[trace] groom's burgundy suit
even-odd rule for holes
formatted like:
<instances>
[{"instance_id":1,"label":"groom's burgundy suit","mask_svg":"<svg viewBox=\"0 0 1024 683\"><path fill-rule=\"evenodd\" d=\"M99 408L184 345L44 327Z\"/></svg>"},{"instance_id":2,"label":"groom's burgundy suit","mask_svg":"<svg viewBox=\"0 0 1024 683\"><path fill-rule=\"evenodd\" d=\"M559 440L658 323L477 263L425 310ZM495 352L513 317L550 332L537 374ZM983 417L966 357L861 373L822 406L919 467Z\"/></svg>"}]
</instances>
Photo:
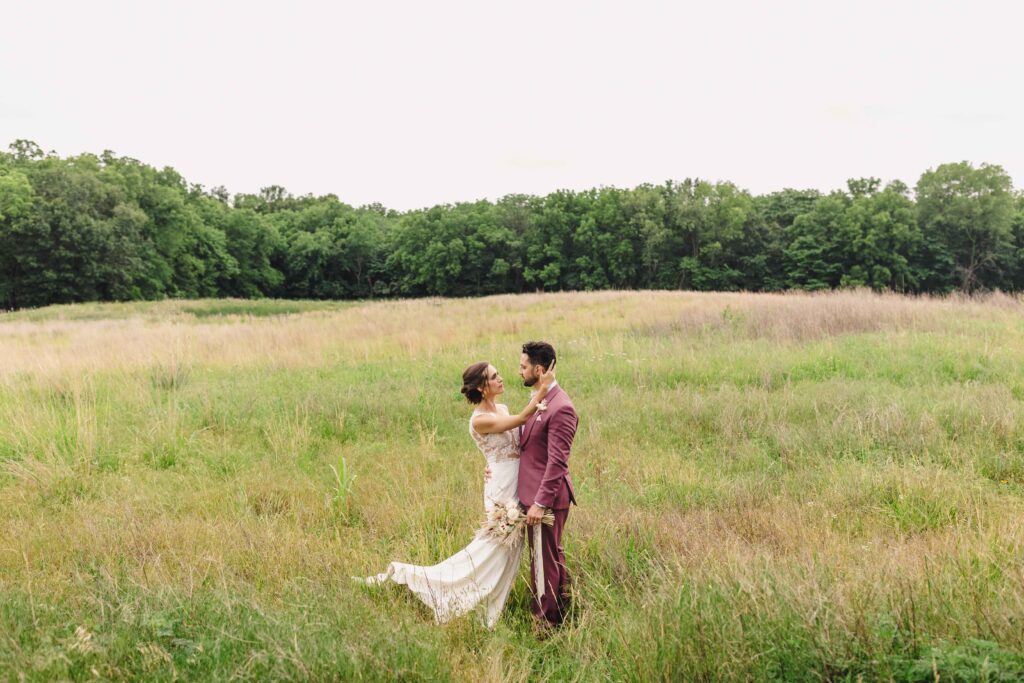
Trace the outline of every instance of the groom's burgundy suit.
<instances>
[{"instance_id":1,"label":"groom's burgundy suit","mask_svg":"<svg viewBox=\"0 0 1024 683\"><path fill-rule=\"evenodd\" d=\"M520 459L517 494L521 504L528 508L535 503L552 509L555 518L553 527L542 524L542 538L545 592L541 599L533 601L533 614L553 625L559 625L562 621L566 605L564 597L569 581L561 539L563 529L568 516L570 504L576 504L568 467L568 460L578 421L574 406L560 386L554 386L546 396L547 410L535 413L521 429L520 446ZM531 551L531 592L536 593L534 563ZM533 533L529 537L531 550L533 546Z\"/></svg>"}]
</instances>

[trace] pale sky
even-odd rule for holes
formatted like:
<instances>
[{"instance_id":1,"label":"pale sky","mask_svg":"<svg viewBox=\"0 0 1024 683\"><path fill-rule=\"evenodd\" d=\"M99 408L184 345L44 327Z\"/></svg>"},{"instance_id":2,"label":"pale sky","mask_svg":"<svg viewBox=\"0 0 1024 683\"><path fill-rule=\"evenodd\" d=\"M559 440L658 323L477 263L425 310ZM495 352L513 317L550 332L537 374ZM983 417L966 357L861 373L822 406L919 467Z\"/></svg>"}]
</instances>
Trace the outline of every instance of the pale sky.
<instances>
[{"instance_id":1,"label":"pale sky","mask_svg":"<svg viewBox=\"0 0 1024 683\"><path fill-rule=\"evenodd\" d=\"M625 187L691 177L730 181L757 194L789 187L835 189L849 177L872 176L914 183L925 169L960 160L1001 164L1024 187L1024 4L1010 1L703 2L492 2L273 2L58 2L0 0L0 148L21 137L64 155L110 150L159 167L171 165L192 182L248 193L278 183L294 194L333 194L355 206L375 202L400 210L451 202L608 185Z\"/></svg>"}]
</instances>

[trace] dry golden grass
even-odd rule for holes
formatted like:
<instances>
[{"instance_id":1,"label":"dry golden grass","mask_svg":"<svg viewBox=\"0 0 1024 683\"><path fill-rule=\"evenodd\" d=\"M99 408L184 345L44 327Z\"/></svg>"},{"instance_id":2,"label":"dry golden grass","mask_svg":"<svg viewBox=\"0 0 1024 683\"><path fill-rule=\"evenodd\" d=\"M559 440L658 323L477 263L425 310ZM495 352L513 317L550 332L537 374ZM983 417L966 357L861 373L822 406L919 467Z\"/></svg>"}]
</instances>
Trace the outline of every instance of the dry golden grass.
<instances>
[{"instance_id":1,"label":"dry golden grass","mask_svg":"<svg viewBox=\"0 0 1024 683\"><path fill-rule=\"evenodd\" d=\"M1019 310L1019 300L999 293L982 300L950 298L912 298L856 291L818 294L768 294L633 292L499 296L478 300L420 300L372 303L336 311L261 317L226 315L211 323L209 318L194 318L176 302L160 305L142 315L112 320L48 320L41 322L1 321L0 353L6 362L0 368L0 378L27 374L38 377L149 368L162 374L173 374L194 364L234 367L314 367L344 360L427 359L442 353L460 352L471 355L492 346L494 338L518 337L540 330L554 338L586 338L631 330L642 334L688 336L729 327L741 338L801 341L868 332L903 330L947 331L956 319L1007 320L1006 312Z\"/></svg>"}]
</instances>

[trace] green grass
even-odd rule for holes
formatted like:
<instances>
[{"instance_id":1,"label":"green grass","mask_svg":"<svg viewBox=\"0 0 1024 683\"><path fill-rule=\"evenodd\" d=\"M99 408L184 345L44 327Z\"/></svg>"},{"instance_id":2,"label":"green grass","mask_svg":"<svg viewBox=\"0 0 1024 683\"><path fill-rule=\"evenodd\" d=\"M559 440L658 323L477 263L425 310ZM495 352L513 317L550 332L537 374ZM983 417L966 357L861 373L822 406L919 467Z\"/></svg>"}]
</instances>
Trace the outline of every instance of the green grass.
<instances>
[{"instance_id":1,"label":"green grass","mask_svg":"<svg viewBox=\"0 0 1024 683\"><path fill-rule=\"evenodd\" d=\"M0 372L0 680L192 680L821 681L1024 681L1024 347L1016 305L875 298L861 293L819 297L608 293L337 305L317 302L178 302L60 307L0 320L0 353L17 361ZM525 566L498 628L490 632L468 617L438 628L423 607L401 587L361 588L348 577L380 572L391 559L432 564L465 545L478 522L483 462L465 431L469 410L457 391L463 366L486 357L505 375L510 406L520 407L528 396L514 376L521 341L545 335L560 349L559 378L582 416L571 462L580 505L571 512L564 540L576 596L567 626L546 641L531 634Z\"/></svg>"}]
</instances>

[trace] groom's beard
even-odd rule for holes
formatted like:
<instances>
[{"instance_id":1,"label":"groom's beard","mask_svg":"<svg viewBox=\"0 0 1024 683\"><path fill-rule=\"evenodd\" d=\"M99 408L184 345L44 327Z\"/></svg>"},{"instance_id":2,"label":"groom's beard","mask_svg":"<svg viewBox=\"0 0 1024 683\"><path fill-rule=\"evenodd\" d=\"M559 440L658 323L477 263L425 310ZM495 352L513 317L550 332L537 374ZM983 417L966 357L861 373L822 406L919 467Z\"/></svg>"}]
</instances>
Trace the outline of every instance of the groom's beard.
<instances>
[{"instance_id":1,"label":"groom's beard","mask_svg":"<svg viewBox=\"0 0 1024 683\"><path fill-rule=\"evenodd\" d=\"M525 387L532 387L537 383L538 379L536 378L528 378L523 380L523 383Z\"/></svg>"}]
</instances>

